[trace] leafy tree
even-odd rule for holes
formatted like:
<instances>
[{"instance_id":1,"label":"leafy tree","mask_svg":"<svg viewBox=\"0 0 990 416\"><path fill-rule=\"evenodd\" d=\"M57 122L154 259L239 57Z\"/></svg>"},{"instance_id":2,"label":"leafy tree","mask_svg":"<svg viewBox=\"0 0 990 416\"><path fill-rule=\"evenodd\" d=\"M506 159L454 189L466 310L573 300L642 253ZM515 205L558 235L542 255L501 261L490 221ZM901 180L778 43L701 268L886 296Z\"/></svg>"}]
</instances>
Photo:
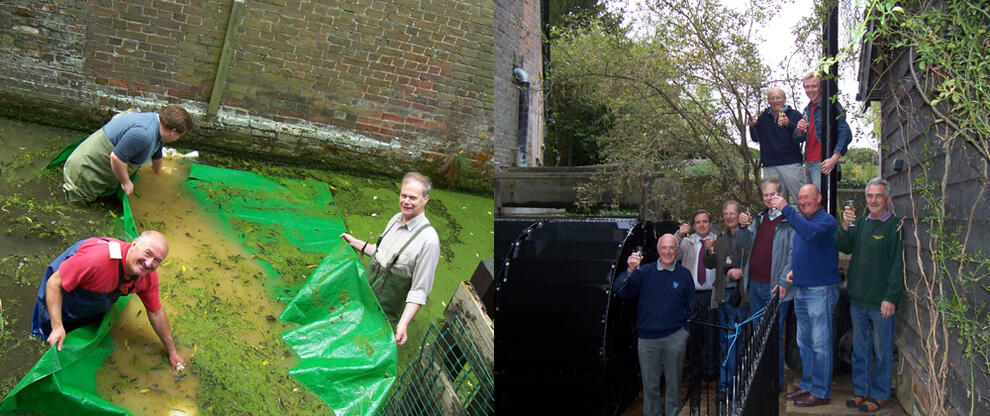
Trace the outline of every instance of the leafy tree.
<instances>
[{"instance_id":1,"label":"leafy tree","mask_svg":"<svg viewBox=\"0 0 990 416\"><path fill-rule=\"evenodd\" d=\"M599 162L599 140L606 135L612 126L610 110L605 104L583 94L581 89L570 84L565 80L554 81L548 69L545 74L547 81L546 98L547 130L544 138L546 163L561 166L591 165ZM579 29L593 23L607 33L614 34L625 33L621 27L621 16L608 12L603 1L597 0L562 0L549 2L548 23L544 38L547 48L558 40L559 34ZM545 63L549 66L553 55L548 51L545 55Z\"/></svg>"},{"instance_id":2,"label":"leafy tree","mask_svg":"<svg viewBox=\"0 0 990 416\"><path fill-rule=\"evenodd\" d=\"M680 213L703 207L715 209L726 197L757 205L756 185L759 175L759 162L746 143L746 117L763 106L767 69L758 55L751 26L765 16L760 1L743 13L728 9L715 0L658 0L651 3L648 12L640 23L655 30L636 39L609 32L593 21L583 27L560 29L552 46L551 82L581 90L580 95L594 103L604 103L611 111L611 128L607 137L599 136L601 159L606 165L590 185L579 188L580 202L586 205L615 201L614 194L643 191L654 211ZM689 176L689 168L697 165L696 159L707 159L713 167L711 175ZM684 195L704 196L702 201L683 203Z\"/></svg>"},{"instance_id":3,"label":"leafy tree","mask_svg":"<svg viewBox=\"0 0 990 416\"><path fill-rule=\"evenodd\" d=\"M842 168L842 177L844 181L848 180L858 184L862 183L864 184L874 177L878 176L878 168L875 159L877 153L874 149L866 148L852 148L847 151Z\"/></svg>"}]
</instances>

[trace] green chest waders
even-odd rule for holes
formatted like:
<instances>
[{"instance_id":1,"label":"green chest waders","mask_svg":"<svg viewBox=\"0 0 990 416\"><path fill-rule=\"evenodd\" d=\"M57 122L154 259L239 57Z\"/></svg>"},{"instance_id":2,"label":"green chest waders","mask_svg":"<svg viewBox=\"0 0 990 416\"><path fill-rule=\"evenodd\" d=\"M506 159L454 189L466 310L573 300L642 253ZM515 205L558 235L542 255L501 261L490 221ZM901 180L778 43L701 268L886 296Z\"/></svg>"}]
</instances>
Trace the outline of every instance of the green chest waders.
<instances>
[{"instance_id":1,"label":"green chest waders","mask_svg":"<svg viewBox=\"0 0 990 416\"><path fill-rule=\"evenodd\" d=\"M120 182L111 169L110 154L114 147L101 128L84 140L67 158L63 167L64 190L68 199L74 202L87 202L95 200L102 196L113 195L120 187ZM140 167L128 164L128 176L132 176Z\"/></svg>"},{"instance_id":2,"label":"green chest waders","mask_svg":"<svg viewBox=\"0 0 990 416\"><path fill-rule=\"evenodd\" d=\"M424 229L431 228L431 224L425 224L418 229L392 257L386 266L382 266L373 256L366 267L366 273L369 283L381 306L384 313L391 324L395 328L403 312L406 298L411 287L412 279L392 271L392 268L400 256L409 245ZM380 245L383 238L390 230L386 230L379 238L378 244Z\"/></svg>"}]
</instances>

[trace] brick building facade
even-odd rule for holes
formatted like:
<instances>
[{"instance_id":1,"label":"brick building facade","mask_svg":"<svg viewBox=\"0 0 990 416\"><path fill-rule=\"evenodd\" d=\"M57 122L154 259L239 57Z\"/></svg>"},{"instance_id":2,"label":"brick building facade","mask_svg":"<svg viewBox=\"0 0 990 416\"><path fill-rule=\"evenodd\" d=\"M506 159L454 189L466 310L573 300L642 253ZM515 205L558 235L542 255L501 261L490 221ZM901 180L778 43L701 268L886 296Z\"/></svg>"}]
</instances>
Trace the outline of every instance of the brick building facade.
<instances>
[{"instance_id":1,"label":"brick building facade","mask_svg":"<svg viewBox=\"0 0 990 416\"><path fill-rule=\"evenodd\" d=\"M523 150L526 155L523 159L526 166L541 166L543 162L544 117L542 71L541 0L495 0L495 164L499 166L520 166L519 126L520 94L525 94L528 99L528 110ZM530 79L529 90L523 90L514 78L514 70L517 66L525 71Z\"/></svg>"},{"instance_id":2,"label":"brick building facade","mask_svg":"<svg viewBox=\"0 0 990 416\"><path fill-rule=\"evenodd\" d=\"M444 156L463 154L473 163L467 179L490 187L493 152L494 88L493 82L494 0L328 0L313 2L274 0L248 0L233 34L233 53L216 117L206 116L234 0L120 1L91 2L14 0L0 4L0 115L45 121L86 130L94 129L109 119L109 114L132 106L153 111L168 103L181 104L191 111L201 128L181 143L185 146L241 152L343 168L399 174L406 169L436 170Z\"/></svg>"}]
</instances>

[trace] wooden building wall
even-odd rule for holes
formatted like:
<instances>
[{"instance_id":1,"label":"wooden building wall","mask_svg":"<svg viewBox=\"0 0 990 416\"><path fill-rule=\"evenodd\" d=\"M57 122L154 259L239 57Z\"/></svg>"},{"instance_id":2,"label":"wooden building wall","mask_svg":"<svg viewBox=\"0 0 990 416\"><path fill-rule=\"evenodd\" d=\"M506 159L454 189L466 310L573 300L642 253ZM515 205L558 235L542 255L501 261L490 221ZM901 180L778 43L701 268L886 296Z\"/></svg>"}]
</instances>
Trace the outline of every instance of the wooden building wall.
<instances>
[{"instance_id":1,"label":"wooden building wall","mask_svg":"<svg viewBox=\"0 0 990 416\"><path fill-rule=\"evenodd\" d=\"M984 356L966 360L957 330L947 326L944 321L932 322L927 302L909 291L926 292L932 281L940 282L944 295L951 295L951 283L972 307L965 316L982 327L983 334L990 333L987 304L990 299L988 270L974 271L983 279L975 284L962 282L966 273L942 273L933 281L925 278L935 272L932 261L932 235L927 217L933 213L932 207L920 192L924 181L936 181L937 186L945 186L946 228L959 233L950 237L965 244L966 252L984 256L990 255L990 192L987 160L961 138L944 145L946 126L922 99L910 70L908 53L893 53L884 68L874 68L869 78L860 81L871 87L865 99L881 103L882 131L881 136L881 173L890 182L895 213L904 219L902 228L905 250L905 295L898 306L895 342L900 358L894 367L897 397L910 413L924 414L931 397L925 381L932 368L925 365L924 353L935 350L923 341L931 334L948 334L936 338L938 348L947 348L947 380L945 384L947 411L949 415L966 414L990 414L990 377ZM949 263L949 270L956 271L958 264ZM931 163L927 169L922 168L925 163Z\"/></svg>"}]
</instances>

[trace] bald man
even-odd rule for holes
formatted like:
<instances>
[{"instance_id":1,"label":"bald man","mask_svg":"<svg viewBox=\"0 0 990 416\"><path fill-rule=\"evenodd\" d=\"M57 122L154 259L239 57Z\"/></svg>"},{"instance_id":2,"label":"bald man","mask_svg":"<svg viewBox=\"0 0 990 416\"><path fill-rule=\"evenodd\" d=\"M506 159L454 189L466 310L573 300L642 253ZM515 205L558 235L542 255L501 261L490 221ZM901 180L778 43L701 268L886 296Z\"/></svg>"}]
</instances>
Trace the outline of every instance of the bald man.
<instances>
[{"instance_id":1,"label":"bald man","mask_svg":"<svg viewBox=\"0 0 990 416\"><path fill-rule=\"evenodd\" d=\"M833 243L838 227L835 218L821 207L821 195L815 184L807 184L798 191L798 210L789 205L779 196L772 197L770 202L773 209L779 210L794 230L791 270L787 278L794 287L794 305L797 327L796 339L801 355L802 373L799 385L796 389L785 395L785 400L794 400L795 405L801 407L825 405L829 403L832 391L833 353L833 322L834 310L839 294L838 252Z\"/></svg>"},{"instance_id":2,"label":"bald man","mask_svg":"<svg viewBox=\"0 0 990 416\"><path fill-rule=\"evenodd\" d=\"M168 254L168 245L164 236L157 231L146 231L129 243L111 237L95 237L82 240L71 246L49 264L46 270L38 292L32 319L32 333L40 337L61 351L67 332L94 322L99 322L120 296L136 293L145 306L150 323L165 347L172 367L182 370L184 359L175 348L167 317L160 302L157 269Z\"/></svg>"},{"instance_id":3,"label":"bald man","mask_svg":"<svg viewBox=\"0 0 990 416\"><path fill-rule=\"evenodd\" d=\"M633 253L627 260L627 270L616 277L614 285L615 294L621 298L638 299L637 337L638 341L637 348L641 371L643 390L643 414L659 416L665 408L667 415L675 415L680 405L680 383L688 335L688 323L691 307L695 300L695 284L690 271L675 262L678 250L678 240L673 234L663 234L657 244L659 261L640 267L642 253ZM660 382L661 370L666 378L665 405L661 408Z\"/></svg>"},{"instance_id":4,"label":"bald man","mask_svg":"<svg viewBox=\"0 0 990 416\"><path fill-rule=\"evenodd\" d=\"M795 139L794 130L802 116L800 112L786 105L784 91L779 88L772 88L768 92L769 107L759 114L758 119L750 118L748 123L752 140L760 144L760 156L764 179L773 178L779 181L790 198L796 197L799 187L806 183L806 177L803 165L803 158L800 146L800 141Z\"/></svg>"}]
</instances>

